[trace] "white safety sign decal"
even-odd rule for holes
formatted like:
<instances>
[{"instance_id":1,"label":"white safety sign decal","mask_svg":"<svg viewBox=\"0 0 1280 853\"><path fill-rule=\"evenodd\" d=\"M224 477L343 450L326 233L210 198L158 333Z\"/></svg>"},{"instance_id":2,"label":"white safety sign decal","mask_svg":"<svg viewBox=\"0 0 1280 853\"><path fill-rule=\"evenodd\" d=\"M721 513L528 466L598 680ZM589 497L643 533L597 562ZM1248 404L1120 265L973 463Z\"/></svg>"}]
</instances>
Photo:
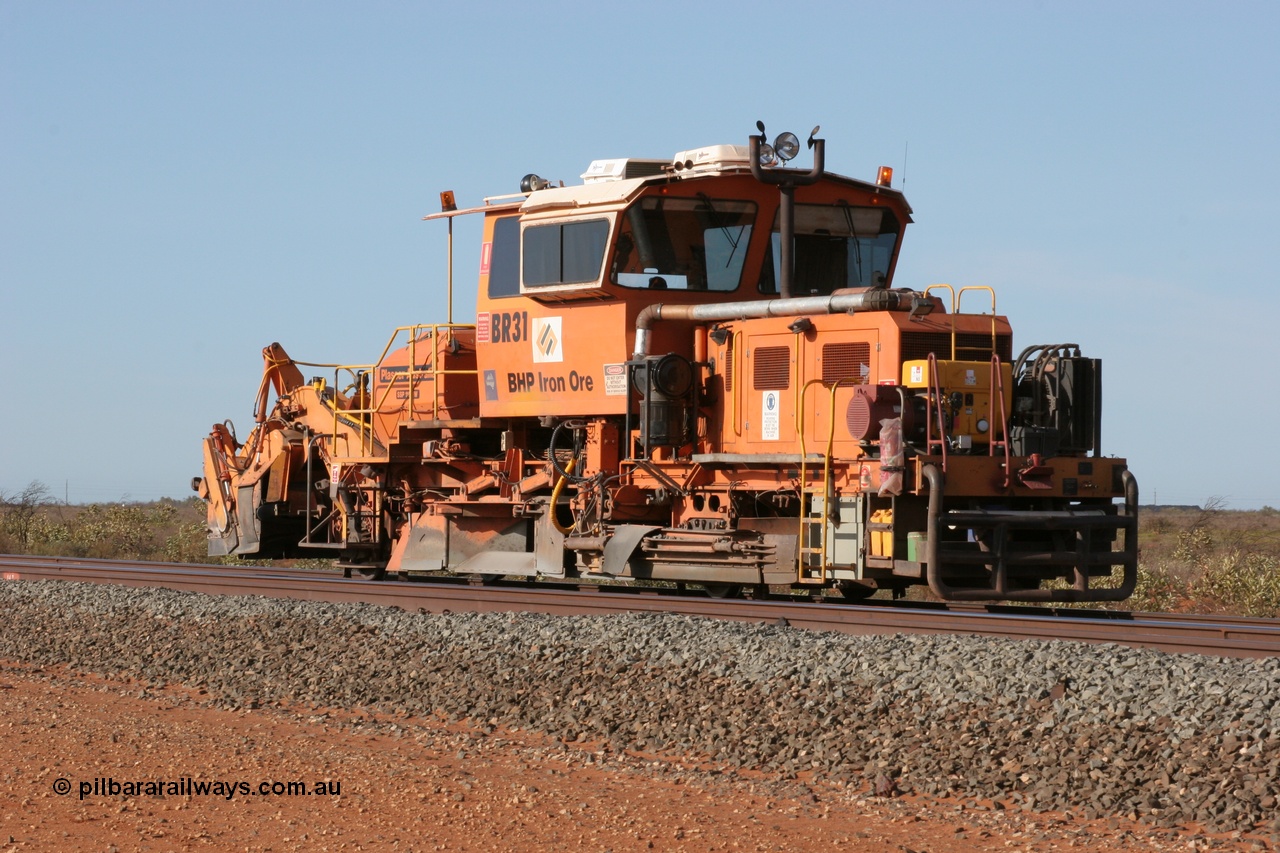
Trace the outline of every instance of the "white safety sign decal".
<instances>
[{"instance_id":1,"label":"white safety sign decal","mask_svg":"<svg viewBox=\"0 0 1280 853\"><path fill-rule=\"evenodd\" d=\"M624 364L605 364L603 368L605 395L610 396L626 396L626 368Z\"/></svg>"},{"instance_id":2,"label":"white safety sign decal","mask_svg":"<svg viewBox=\"0 0 1280 853\"><path fill-rule=\"evenodd\" d=\"M761 422L762 436L763 440L779 440L780 406L780 400L778 392L773 390L763 392L762 401L762 418Z\"/></svg>"}]
</instances>

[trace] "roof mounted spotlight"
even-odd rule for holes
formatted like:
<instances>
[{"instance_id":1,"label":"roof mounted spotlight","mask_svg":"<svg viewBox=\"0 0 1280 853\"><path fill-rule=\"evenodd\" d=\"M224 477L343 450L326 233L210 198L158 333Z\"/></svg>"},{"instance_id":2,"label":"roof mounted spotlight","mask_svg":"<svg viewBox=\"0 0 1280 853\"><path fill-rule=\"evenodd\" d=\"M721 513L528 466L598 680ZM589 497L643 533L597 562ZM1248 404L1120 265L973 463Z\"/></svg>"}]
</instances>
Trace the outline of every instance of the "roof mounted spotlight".
<instances>
[{"instance_id":1,"label":"roof mounted spotlight","mask_svg":"<svg viewBox=\"0 0 1280 853\"><path fill-rule=\"evenodd\" d=\"M544 179L533 173L529 173L520 181L520 190L524 193L530 193L550 187L550 181Z\"/></svg>"},{"instance_id":2,"label":"roof mounted spotlight","mask_svg":"<svg viewBox=\"0 0 1280 853\"><path fill-rule=\"evenodd\" d=\"M807 141L807 147L811 149L815 147L816 143L817 144L823 141L815 138L820 131L820 126L815 126L812 130Z\"/></svg>"},{"instance_id":3,"label":"roof mounted spotlight","mask_svg":"<svg viewBox=\"0 0 1280 853\"><path fill-rule=\"evenodd\" d=\"M799 141L796 135L790 132L784 132L777 137L774 142L772 147L778 158L785 162L793 159L799 153Z\"/></svg>"},{"instance_id":4,"label":"roof mounted spotlight","mask_svg":"<svg viewBox=\"0 0 1280 853\"><path fill-rule=\"evenodd\" d=\"M780 272L778 282L778 296L783 299L792 298L791 286L794 275L794 192L796 187L810 185L818 181L824 173L824 140L815 137L821 128L815 126L808 139L808 145L813 151L814 162L808 173L796 170L768 168L773 163L765 159L766 151L772 160L784 152L783 159L788 160L798 152L798 140L794 134L786 133L779 135L772 146L767 144L764 123L758 120L756 124L759 134L748 137L748 159L753 177L762 183L777 186L780 193L778 219Z\"/></svg>"}]
</instances>

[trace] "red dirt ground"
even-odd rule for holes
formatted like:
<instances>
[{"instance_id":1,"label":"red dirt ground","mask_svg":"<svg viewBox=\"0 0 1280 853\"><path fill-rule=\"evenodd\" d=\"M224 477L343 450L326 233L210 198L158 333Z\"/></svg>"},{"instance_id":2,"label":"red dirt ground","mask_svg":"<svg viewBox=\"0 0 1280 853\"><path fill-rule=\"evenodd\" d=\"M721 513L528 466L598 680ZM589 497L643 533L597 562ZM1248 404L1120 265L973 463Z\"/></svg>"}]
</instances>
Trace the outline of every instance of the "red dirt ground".
<instances>
[{"instance_id":1,"label":"red dirt ground","mask_svg":"<svg viewBox=\"0 0 1280 853\"><path fill-rule=\"evenodd\" d=\"M109 681L60 669L0 663L0 850L236 850L611 851L843 850L937 853L944 851L1129 851L1217 849L1271 849L1267 843L1238 835L1213 839L1119 820L1082 822L1061 814L1030 814L989 803L942 801L912 796L882 798L848 787L727 772L646 756L600 752L588 744L564 744L528 733L455 726L429 720L277 708L231 711L206 708L206 698L188 690ZM340 784L340 793L320 796L260 795L258 784L292 780ZM186 780L248 784L249 792L197 794L183 789L160 797L144 785L186 784Z\"/></svg>"}]
</instances>

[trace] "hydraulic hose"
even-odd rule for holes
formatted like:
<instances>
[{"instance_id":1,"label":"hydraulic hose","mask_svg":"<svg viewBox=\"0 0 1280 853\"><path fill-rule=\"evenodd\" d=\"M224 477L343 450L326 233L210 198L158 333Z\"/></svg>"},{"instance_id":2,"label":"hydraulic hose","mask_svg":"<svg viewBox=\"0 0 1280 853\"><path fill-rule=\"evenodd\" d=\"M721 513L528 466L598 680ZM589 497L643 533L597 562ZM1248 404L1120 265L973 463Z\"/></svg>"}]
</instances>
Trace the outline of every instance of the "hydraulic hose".
<instances>
[{"instance_id":1,"label":"hydraulic hose","mask_svg":"<svg viewBox=\"0 0 1280 853\"><path fill-rule=\"evenodd\" d=\"M568 479L576 466L576 459L571 459L565 470L565 474L560 477L554 487L551 496L549 509L551 524L562 534L568 535L573 528L562 525L556 516L556 508L558 499Z\"/></svg>"}]
</instances>

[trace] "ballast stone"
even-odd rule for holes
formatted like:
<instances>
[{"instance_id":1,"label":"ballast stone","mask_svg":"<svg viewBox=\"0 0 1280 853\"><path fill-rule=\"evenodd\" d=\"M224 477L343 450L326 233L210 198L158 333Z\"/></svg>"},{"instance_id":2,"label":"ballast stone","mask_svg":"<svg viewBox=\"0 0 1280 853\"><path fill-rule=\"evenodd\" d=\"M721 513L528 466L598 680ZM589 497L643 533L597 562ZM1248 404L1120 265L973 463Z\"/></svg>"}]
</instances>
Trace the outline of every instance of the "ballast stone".
<instances>
[{"instance_id":1,"label":"ballast stone","mask_svg":"<svg viewBox=\"0 0 1280 853\"><path fill-rule=\"evenodd\" d=\"M538 731L570 741L605 741L610 747L706 756L729 767L761 769L789 779L802 772L868 784L883 775L903 790L998 799L1025 809L1068 809L1089 817L1131 813L1165 826L1196 819L1216 829L1246 829L1273 816L1280 776L1280 659L1223 659L1063 641L1009 641L959 636L847 636L657 614L568 618L531 614L412 614L376 606L232 597L59 582L11 582L0 585L0 604L9 619L0 636L0 657L38 664L64 664L101 675L204 688L219 706L240 708L293 703L406 712Z\"/></svg>"}]
</instances>

